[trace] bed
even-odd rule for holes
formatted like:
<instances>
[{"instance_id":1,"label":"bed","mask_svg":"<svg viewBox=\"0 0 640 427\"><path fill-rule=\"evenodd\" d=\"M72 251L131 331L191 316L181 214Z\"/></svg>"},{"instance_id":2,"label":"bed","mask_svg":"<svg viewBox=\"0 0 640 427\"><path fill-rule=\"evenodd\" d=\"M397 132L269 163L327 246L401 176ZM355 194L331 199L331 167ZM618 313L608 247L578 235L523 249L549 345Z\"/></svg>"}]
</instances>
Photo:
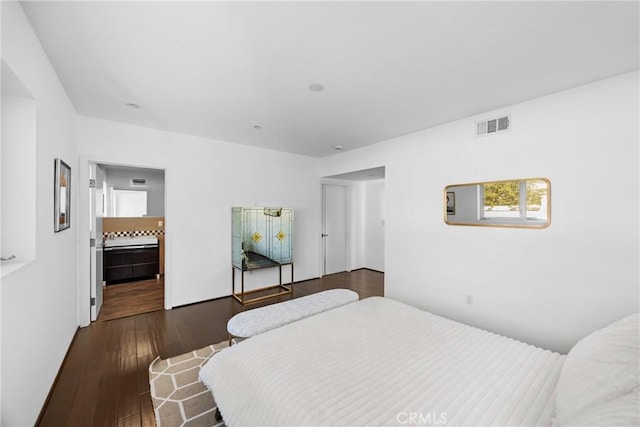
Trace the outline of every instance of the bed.
<instances>
[{"instance_id":1,"label":"bed","mask_svg":"<svg viewBox=\"0 0 640 427\"><path fill-rule=\"evenodd\" d=\"M584 377L574 372L565 379L563 388L559 388L566 356L446 319L386 298L372 297L322 313L251 338L216 355L201 369L200 378L212 392L227 426L268 425L329 425L333 426L384 425L475 425L532 426L569 425L576 416L576 394L585 387ZM609 409L623 417L621 421L636 419L637 413L630 404L638 397L632 381L625 385L626 395L616 384L612 393L623 394L627 401ZM625 359L629 369L637 369L637 343L633 342L636 347ZM601 382L593 386L599 394L607 393ZM570 404L557 406L558 393ZM638 316L626 323L637 329ZM584 411L593 408L595 403L586 401ZM596 399L610 401L610 394Z\"/></svg>"}]
</instances>

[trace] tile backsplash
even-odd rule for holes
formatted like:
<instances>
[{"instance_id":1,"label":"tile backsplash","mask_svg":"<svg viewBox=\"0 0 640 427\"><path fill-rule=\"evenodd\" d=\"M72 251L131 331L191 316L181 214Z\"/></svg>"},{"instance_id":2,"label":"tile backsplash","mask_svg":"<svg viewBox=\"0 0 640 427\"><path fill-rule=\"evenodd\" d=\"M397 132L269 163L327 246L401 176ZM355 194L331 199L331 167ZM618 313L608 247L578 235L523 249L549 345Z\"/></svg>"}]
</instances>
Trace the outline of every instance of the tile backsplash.
<instances>
[{"instance_id":1,"label":"tile backsplash","mask_svg":"<svg viewBox=\"0 0 640 427\"><path fill-rule=\"evenodd\" d=\"M127 237L131 236L135 237L144 236L157 236L164 235L164 230L134 230L132 231L119 231L103 232L103 238L106 239L116 237Z\"/></svg>"}]
</instances>

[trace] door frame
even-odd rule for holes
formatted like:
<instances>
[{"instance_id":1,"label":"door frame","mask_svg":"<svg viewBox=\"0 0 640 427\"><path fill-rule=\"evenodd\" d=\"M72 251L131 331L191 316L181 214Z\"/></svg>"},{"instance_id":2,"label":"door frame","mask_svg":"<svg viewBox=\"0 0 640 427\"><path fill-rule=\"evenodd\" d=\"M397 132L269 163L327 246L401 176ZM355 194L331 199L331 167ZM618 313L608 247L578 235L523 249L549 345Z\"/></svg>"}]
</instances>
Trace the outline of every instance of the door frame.
<instances>
[{"instance_id":1,"label":"door frame","mask_svg":"<svg viewBox=\"0 0 640 427\"><path fill-rule=\"evenodd\" d=\"M90 300L95 299L94 304L90 304L90 321L97 321L102 305L104 293L104 289L101 289L98 293L98 289L104 287L103 277L101 272L99 275L100 280L96 280L98 277L99 268L103 268L103 262L98 262L99 256L103 253L101 245L99 243L99 238L102 234L102 227L100 227L100 233L97 232L98 218L97 194L98 184L103 191L102 182L98 182L98 176L97 172L100 168L98 164L91 162L89 164L89 179L95 180L93 187L89 186L89 210L90 218L89 222L90 226L90 239L95 239L94 245L90 247L90 254L89 258L91 287L90 285ZM96 172L94 178L91 178L94 168ZM95 289L95 296L93 295Z\"/></svg>"},{"instance_id":2,"label":"door frame","mask_svg":"<svg viewBox=\"0 0 640 427\"><path fill-rule=\"evenodd\" d=\"M92 281L90 267L90 227L88 214L90 210L89 199L89 167L90 163L110 165L117 165L140 168L164 170L165 176L165 189L164 193L165 203L165 224L169 219L171 214L170 203L170 192L168 183L170 182L170 169L165 165L132 163L115 159L102 159L91 156L80 156L79 164L78 203L76 213L78 232L78 323L81 328L90 324L90 300ZM165 290L164 299L165 311L173 308L171 298L173 269L170 261L172 253L172 242L170 229L165 229Z\"/></svg>"},{"instance_id":3,"label":"door frame","mask_svg":"<svg viewBox=\"0 0 640 427\"><path fill-rule=\"evenodd\" d=\"M320 186L320 230L319 243L320 247L319 254L319 277L323 277L325 272L325 250L324 239L321 235L324 233L325 211L324 185L330 185L345 187L345 267L347 272L351 272L352 268L351 264L352 232L351 234L352 226L352 197L351 184L349 181L328 179L321 179Z\"/></svg>"}]
</instances>

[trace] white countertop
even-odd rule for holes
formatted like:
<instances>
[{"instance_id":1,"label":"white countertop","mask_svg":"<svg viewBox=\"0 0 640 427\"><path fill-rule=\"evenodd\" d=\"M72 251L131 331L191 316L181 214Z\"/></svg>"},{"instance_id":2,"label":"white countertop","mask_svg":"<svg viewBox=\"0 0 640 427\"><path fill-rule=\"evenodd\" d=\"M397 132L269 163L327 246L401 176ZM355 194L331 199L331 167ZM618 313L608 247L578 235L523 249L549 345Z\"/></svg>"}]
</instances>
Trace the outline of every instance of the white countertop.
<instances>
[{"instance_id":1,"label":"white countertop","mask_svg":"<svg viewBox=\"0 0 640 427\"><path fill-rule=\"evenodd\" d=\"M119 237L108 239L105 242L104 247L110 247L133 246L144 245L157 244L158 240L156 236L138 236L136 237Z\"/></svg>"}]
</instances>

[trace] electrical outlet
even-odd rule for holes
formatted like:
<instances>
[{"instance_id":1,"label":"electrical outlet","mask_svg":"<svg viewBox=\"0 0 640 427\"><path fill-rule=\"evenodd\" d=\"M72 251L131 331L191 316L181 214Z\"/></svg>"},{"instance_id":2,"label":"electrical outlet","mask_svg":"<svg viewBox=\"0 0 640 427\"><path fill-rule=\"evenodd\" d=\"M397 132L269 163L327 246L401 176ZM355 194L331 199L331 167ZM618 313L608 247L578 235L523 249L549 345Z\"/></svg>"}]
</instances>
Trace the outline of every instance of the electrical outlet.
<instances>
[{"instance_id":1,"label":"electrical outlet","mask_svg":"<svg viewBox=\"0 0 640 427\"><path fill-rule=\"evenodd\" d=\"M473 296L471 295L466 295L466 304L471 305L473 305Z\"/></svg>"},{"instance_id":2,"label":"electrical outlet","mask_svg":"<svg viewBox=\"0 0 640 427\"><path fill-rule=\"evenodd\" d=\"M161 221L158 221L158 226L161 226L159 227L163 226L163 221L159 220Z\"/></svg>"}]
</instances>

